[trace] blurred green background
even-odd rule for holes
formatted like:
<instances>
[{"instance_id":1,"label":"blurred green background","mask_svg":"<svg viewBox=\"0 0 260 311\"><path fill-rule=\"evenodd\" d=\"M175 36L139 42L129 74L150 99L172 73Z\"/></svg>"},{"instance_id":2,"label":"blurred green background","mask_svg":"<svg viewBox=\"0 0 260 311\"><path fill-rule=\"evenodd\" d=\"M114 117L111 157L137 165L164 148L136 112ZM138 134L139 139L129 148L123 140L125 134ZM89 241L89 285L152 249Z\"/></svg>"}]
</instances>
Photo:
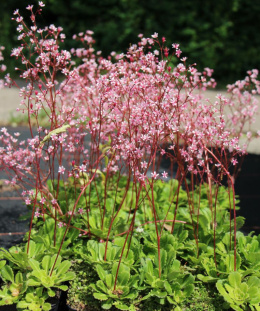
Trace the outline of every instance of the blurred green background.
<instances>
[{"instance_id":1,"label":"blurred green background","mask_svg":"<svg viewBox=\"0 0 260 311\"><path fill-rule=\"evenodd\" d=\"M137 34L142 33L146 36L150 36L155 32L159 32L159 37L166 37L169 48L173 42L180 43L183 51L182 56L187 56L189 64L196 62L200 70L205 67L214 68L214 76L221 88L227 83L231 83L238 79L242 79L246 74L247 69L259 68L260 60L260 37L259 33L260 19L260 1L254 0L154 0L44 0L46 5L41 16L38 17L38 22L42 27L53 23L57 26L62 26L67 37L64 48L69 49L75 45L72 35L88 29L93 30L96 41L96 50L102 50L104 55L108 55L111 51L124 52L131 43L137 43ZM4 53L9 73L16 65L14 60L9 57L11 48L18 46L16 27L16 22L11 21L13 11L18 7L24 18L29 12L24 8L29 4L37 5L37 1L23 0L1 0L0 25L0 44L7 47Z\"/></svg>"}]
</instances>

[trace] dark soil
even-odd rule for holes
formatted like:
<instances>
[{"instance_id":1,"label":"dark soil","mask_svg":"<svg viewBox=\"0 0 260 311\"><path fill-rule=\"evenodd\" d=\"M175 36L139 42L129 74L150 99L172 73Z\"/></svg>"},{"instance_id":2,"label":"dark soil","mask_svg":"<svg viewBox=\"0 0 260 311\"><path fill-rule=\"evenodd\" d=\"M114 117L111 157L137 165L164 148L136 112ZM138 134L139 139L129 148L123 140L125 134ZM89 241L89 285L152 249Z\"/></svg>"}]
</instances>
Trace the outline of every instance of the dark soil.
<instances>
[{"instance_id":1,"label":"dark soil","mask_svg":"<svg viewBox=\"0 0 260 311\"><path fill-rule=\"evenodd\" d=\"M6 191L0 190L0 247L8 248L21 242L22 242L23 236L26 231L28 231L29 224L29 220L20 220L20 216L25 216L28 212L26 207L21 199L17 198L17 193L13 191Z\"/></svg>"},{"instance_id":2,"label":"dark soil","mask_svg":"<svg viewBox=\"0 0 260 311\"><path fill-rule=\"evenodd\" d=\"M241 171L236 180L235 185L235 192L239 195L240 203L239 202L240 209L237 214L245 217L245 224L242 230L246 233L253 231L257 234L260 234L260 155L248 154L245 158L242 167Z\"/></svg>"}]
</instances>

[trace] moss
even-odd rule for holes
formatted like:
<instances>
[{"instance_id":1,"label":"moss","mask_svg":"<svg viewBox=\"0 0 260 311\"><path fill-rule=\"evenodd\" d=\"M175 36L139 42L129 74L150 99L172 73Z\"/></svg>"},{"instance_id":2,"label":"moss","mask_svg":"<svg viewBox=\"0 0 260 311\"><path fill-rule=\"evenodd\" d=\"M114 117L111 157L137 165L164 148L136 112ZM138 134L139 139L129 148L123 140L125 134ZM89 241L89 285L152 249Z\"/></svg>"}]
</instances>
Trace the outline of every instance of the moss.
<instances>
[{"instance_id":1,"label":"moss","mask_svg":"<svg viewBox=\"0 0 260 311\"><path fill-rule=\"evenodd\" d=\"M73 266L73 271L76 272L76 278L71 284L68 291L68 295L67 302L72 308L76 310L87 311L98 311L102 310L101 307L100 302L93 297L91 290L89 286L92 282L96 282L98 279L97 273L93 270L92 266L84 262L76 261Z\"/></svg>"},{"instance_id":2,"label":"moss","mask_svg":"<svg viewBox=\"0 0 260 311\"><path fill-rule=\"evenodd\" d=\"M224 301L223 299L218 293L215 287L216 286L205 285L200 283L196 286L194 291L191 297L181 305L182 310L185 311L218 311L223 310L223 305Z\"/></svg>"}]
</instances>

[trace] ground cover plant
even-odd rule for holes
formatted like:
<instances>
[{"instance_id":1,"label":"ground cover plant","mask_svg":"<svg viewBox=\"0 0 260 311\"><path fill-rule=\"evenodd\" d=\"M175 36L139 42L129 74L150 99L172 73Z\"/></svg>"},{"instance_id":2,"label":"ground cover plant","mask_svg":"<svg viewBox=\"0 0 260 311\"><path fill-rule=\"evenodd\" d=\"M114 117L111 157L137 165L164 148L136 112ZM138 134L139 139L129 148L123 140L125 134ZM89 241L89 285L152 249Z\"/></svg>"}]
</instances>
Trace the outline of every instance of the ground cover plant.
<instances>
[{"instance_id":1,"label":"ground cover plant","mask_svg":"<svg viewBox=\"0 0 260 311\"><path fill-rule=\"evenodd\" d=\"M245 79L228 86L229 97L218 95L213 103L202 94L206 89L217 85L209 68L200 73L182 54L178 43L170 44L156 33L149 38L140 37L139 42L130 46L125 54L112 53L108 58L103 58L100 51L95 51L93 33L88 30L73 37L82 43L82 47L69 52L61 49L59 43L66 39L61 27L50 26L43 29L37 27L37 15L42 13L44 3L40 1L37 9L29 5L31 24L26 23L17 9L14 14L21 45L13 49L11 55L21 60L21 77L29 83L20 90L21 102L17 110L27 116L31 138L26 141L19 141L19 133L11 135L6 128L1 128L0 168L10 177L8 183L18 189L31 213L29 230L22 244L7 250L2 249L0 263L2 283L0 305L17 304L18 310L51 310L51 305L48 300L60 291L67 291L69 304L79 310L117 309L122 310L203 310L220 310L224 309L243 310L260 310L260 298L257 290L259 282L259 236L245 236L238 230L243 226L244 218L236 216L238 201L233 187L240 161L246 153L247 144L258 134L250 131L257 107L256 94L260 94L260 83L257 79L258 70L251 70ZM15 83L8 74L5 79L6 86L13 86ZM162 170L161 162L170 161L169 169Z\"/></svg>"}]
</instances>

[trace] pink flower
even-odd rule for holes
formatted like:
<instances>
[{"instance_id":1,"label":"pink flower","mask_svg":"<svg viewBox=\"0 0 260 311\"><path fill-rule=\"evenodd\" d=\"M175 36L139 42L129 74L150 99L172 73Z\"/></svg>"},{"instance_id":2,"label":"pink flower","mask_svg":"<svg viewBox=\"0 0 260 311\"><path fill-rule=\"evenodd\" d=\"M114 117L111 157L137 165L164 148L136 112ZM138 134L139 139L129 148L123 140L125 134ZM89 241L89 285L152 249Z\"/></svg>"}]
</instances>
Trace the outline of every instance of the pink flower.
<instances>
[{"instance_id":1,"label":"pink flower","mask_svg":"<svg viewBox=\"0 0 260 311\"><path fill-rule=\"evenodd\" d=\"M153 35L150 36L153 38L158 38L158 33L155 32Z\"/></svg>"},{"instance_id":2,"label":"pink flower","mask_svg":"<svg viewBox=\"0 0 260 311\"><path fill-rule=\"evenodd\" d=\"M160 153L162 154L160 155L164 155L166 153L164 149L162 149Z\"/></svg>"},{"instance_id":3,"label":"pink flower","mask_svg":"<svg viewBox=\"0 0 260 311\"><path fill-rule=\"evenodd\" d=\"M164 171L162 174L163 178L167 178L168 177L168 173Z\"/></svg>"},{"instance_id":4,"label":"pink flower","mask_svg":"<svg viewBox=\"0 0 260 311\"><path fill-rule=\"evenodd\" d=\"M232 157L231 162L234 166L238 163L237 159L233 158Z\"/></svg>"},{"instance_id":5,"label":"pink flower","mask_svg":"<svg viewBox=\"0 0 260 311\"><path fill-rule=\"evenodd\" d=\"M51 88L55 86L54 85L50 80L46 85L47 88Z\"/></svg>"},{"instance_id":6,"label":"pink flower","mask_svg":"<svg viewBox=\"0 0 260 311\"><path fill-rule=\"evenodd\" d=\"M61 222L59 222L58 225L59 228L61 228L65 225Z\"/></svg>"},{"instance_id":7,"label":"pink flower","mask_svg":"<svg viewBox=\"0 0 260 311\"><path fill-rule=\"evenodd\" d=\"M79 214L83 214L83 209L81 208L79 208L78 211Z\"/></svg>"},{"instance_id":8,"label":"pink flower","mask_svg":"<svg viewBox=\"0 0 260 311\"><path fill-rule=\"evenodd\" d=\"M27 205L30 205L31 204L31 200L27 197L25 201L26 206Z\"/></svg>"},{"instance_id":9,"label":"pink flower","mask_svg":"<svg viewBox=\"0 0 260 311\"><path fill-rule=\"evenodd\" d=\"M86 172L86 165L83 165L83 164L79 166L80 171L82 172Z\"/></svg>"},{"instance_id":10,"label":"pink flower","mask_svg":"<svg viewBox=\"0 0 260 311\"><path fill-rule=\"evenodd\" d=\"M155 172L151 173L151 177L154 179L157 179L159 175L160 174L158 174L154 171Z\"/></svg>"},{"instance_id":11,"label":"pink flower","mask_svg":"<svg viewBox=\"0 0 260 311\"><path fill-rule=\"evenodd\" d=\"M143 161L142 163L141 161L141 167L142 169L146 169L147 167L147 162Z\"/></svg>"},{"instance_id":12,"label":"pink flower","mask_svg":"<svg viewBox=\"0 0 260 311\"><path fill-rule=\"evenodd\" d=\"M40 7L44 7L45 5L42 1L38 1L40 2L38 3Z\"/></svg>"},{"instance_id":13,"label":"pink flower","mask_svg":"<svg viewBox=\"0 0 260 311\"><path fill-rule=\"evenodd\" d=\"M40 201L41 204L44 204L46 201L45 197L42 197Z\"/></svg>"},{"instance_id":14,"label":"pink flower","mask_svg":"<svg viewBox=\"0 0 260 311\"><path fill-rule=\"evenodd\" d=\"M176 49L176 52L175 53L178 58L179 58L182 52L180 49Z\"/></svg>"},{"instance_id":15,"label":"pink flower","mask_svg":"<svg viewBox=\"0 0 260 311\"><path fill-rule=\"evenodd\" d=\"M63 174L65 173L65 170L64 166L59 166L59 168L58 173Z\"/></svg>"},{"instance_id":16,"label":"pink flower","mask_svg":"<svg viewBox=\"0 0 260 311\"><path fill-rule=\"evenodd\" d=\"M146 177L144 174L139 174L138 178L139 182L143 183L145 181Z\"/></svg>"},{"instance_id":17,"label":"pink flower","mask_svg":"<svg viewBox=\"0 0 260 311\"><path fill-rule=\"evenodd\" d=\"M247 134L247 138L250 139L252 138L252 132L248 131Z\"/></svg>"},{"instance_id":18,"label":"pink flower","mask_svg":"<svg viewBox=\"0 0 260 311\"><path fill-rule=\"evenodd\" d=\"M33 5L29 5L25 8L28 10L32 10L33 9Z\"/></svg>"}]
</instances>

